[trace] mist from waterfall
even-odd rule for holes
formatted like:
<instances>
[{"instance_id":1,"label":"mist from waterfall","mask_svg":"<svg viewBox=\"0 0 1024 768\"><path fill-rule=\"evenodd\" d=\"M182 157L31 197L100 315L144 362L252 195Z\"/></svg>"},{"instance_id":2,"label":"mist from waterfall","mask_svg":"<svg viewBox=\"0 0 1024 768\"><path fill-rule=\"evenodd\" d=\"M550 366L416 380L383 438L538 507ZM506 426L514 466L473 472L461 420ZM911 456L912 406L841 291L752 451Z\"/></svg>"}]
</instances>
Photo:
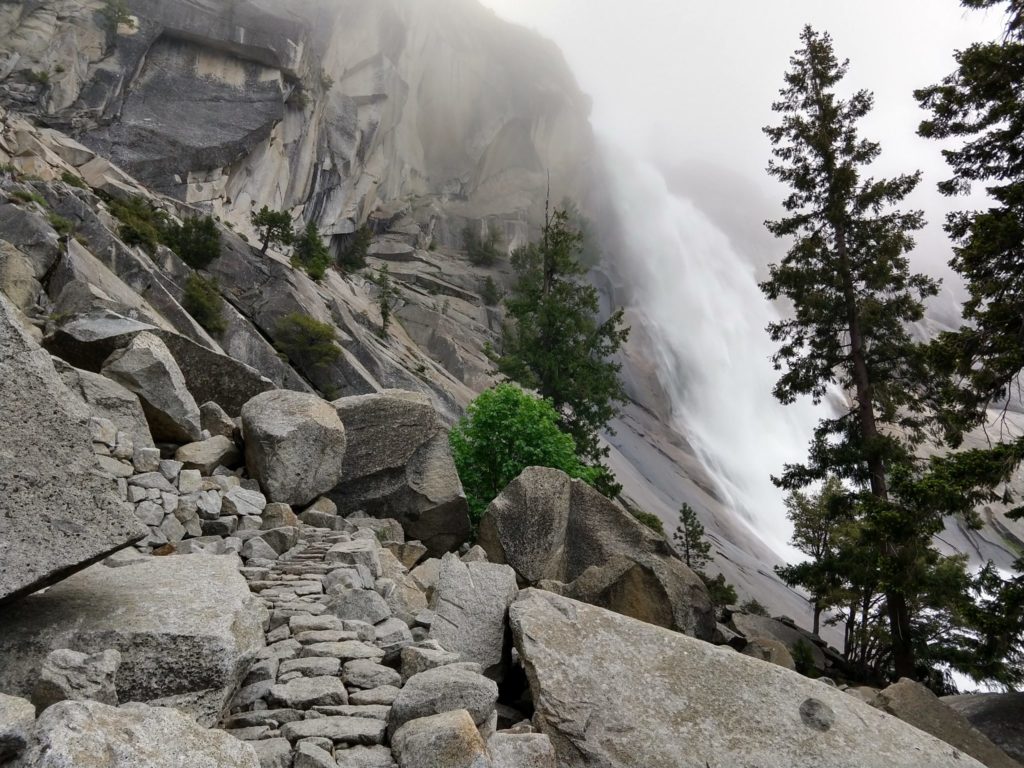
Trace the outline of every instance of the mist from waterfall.
<instances>
[{"instance_id":1,"label":"mist from waterfall","mask_svg":"<svg viewBox=\"0 0 1024 768\"><path fill-rule=\"evenodd\" d=\"M808 400L784 407L771 393L779 374L769 360L776 347L764 329L780 315L759 289L752 260L738 251L728 237L689 200L673 194L654 165L605 145L602 153L614 208L624 230L621 272L634 290L632 305L649 320L655 343L659 377L673 404L674 428L691 441L724 499L765 543L781 555L793 555L788 542L792 528L785 516L784 495L770 480L788 462L804 461L813 429L826 406L815 406Z\"/></svg>"}]
</instances>

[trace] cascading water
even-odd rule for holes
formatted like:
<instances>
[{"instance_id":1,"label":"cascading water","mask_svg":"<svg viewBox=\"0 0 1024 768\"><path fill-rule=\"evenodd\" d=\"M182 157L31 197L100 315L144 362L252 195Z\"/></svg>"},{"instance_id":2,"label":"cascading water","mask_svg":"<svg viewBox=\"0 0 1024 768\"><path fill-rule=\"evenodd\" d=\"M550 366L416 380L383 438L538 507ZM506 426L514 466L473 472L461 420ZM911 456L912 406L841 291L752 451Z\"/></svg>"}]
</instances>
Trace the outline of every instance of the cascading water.
<instances>
[{"instance_id":1,"label":"cascading water","mask_svg":"<svg viewBox=\"0 0 1024 768\"><path fill-rule=\"evenodd\" d=\"M688 200L674 195L655 166L606 147L603 153L614 206L627 231L622 262L634 292L634 305L651 323L661 383L672 400L676 429L693 443L706 469L717 481L721 495L763 541L780 555L792 554L788 541L792 528L785 516L784 495L769 479L787 463L804 460L813 428L824 411L807 401L784 407L771 394L779 374L769 360L776 348L765 329L779 314L758 288L754 266L709 219Z\"/></svg>"}]
</instances>

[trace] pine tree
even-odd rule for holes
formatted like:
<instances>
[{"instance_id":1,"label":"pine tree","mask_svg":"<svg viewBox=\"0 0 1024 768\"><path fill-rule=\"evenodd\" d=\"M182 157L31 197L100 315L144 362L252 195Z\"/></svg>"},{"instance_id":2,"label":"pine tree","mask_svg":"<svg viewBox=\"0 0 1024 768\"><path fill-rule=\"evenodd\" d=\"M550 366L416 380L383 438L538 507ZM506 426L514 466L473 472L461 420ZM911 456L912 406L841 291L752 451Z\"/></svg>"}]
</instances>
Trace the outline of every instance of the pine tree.
<instances>
[{"instance_id":1,"label":"pine tree","mask_svg":"<svg viewBox=\"0 0 1024 768\"><path fill-rule=\"evenodd\" d=\"M546 218L541 241L517 250L511 257L517 280L505 301L510 321L503 333L503 352L497 360L498 371L552 401L561 415L561 427L573 437L582 461L603 471L603 478L595 484L605 495L617 495L622 489L602 463L609 450L601 445L599 434L618 413L618 404L626 401L624 391L618 376L620 365L612 359L628 336L628 328L624 327L622 310L615 311L605 320L599 320L600 301L597 289L583 280L587 270L577 260L582 237L568 225L568 216L561 210Z\"/></svg>"},{"instance_id":2,"label":"pine tree","mask_svg":"<svg viewBox=\"0 0 1024 768\"><path fill-rule=\"evenodd\" d=\"M295 241L295 248L292 257L292 266L304 269L312 279L319 281L323 278L330 263L330 252L321 238L315 223L309 222L304 231Z\"/></svg>"},{"instance_id":3,"label":"pine tree","mask_svg":"<svg viewBox=\"0 0 1024 768\"><path fill-rule=\"evenodd\" d=\"M884 554L880 559L896 676L915 677L916 662L911 603L916 587L908 580L941 520L900 504L893 480L909 485L914 478L914 447L925 425L918 394L923 376L920 350L912 342L905 327L923 316L923 300L937 292L937 285L925 276L911 273L906 253L914 246L913 233L924 226L921 212L893 209L919 184L919 172L890 179L862 178L862 170L878 157L881 146L858 136L857 125L872 109L873 95L860 90L844 101L834 91L846 74L849 64L836 60L830 37L806 26L801 35L803 46L794 56L774 111L781 115L781 124L764 129L774 147L769 172L792 189L784 203L788 215L766 225L776 237L793 239L792 247L782 262L771 266L770 279L761 287L771 300L786 298L794 304L794 317L770 325L771 339L782 344L773 361L782 372L774 393L785 404L807 395L818 401L835 385L854 394L852 406L838 417L822 420L815 432L807 464L786 467L777 484L794 491L835 474L857 488L865 526Z\"/></svg>"},{"instance_id":4,"label":"pine tree","mask_svg":"<svg viewBox=\"0 0 1024 768\"><path fill-rule=\"evenodd\" d=\"M378 274L374 280L378 288L378 297L377 302L381 317L381 337L387 337L392 313L397 303L398 291L390 275L389 265L385 264L378 270Z\"/></svg>"},{"instance_id":5,"label":"pine tree","mask_svg":"<svg viewBox=\"0 0 1024 768\"><path fill-rule=\"evenodd\" d=\"M261 241L261 256L266 254L271 244L290 245L294 236L291 218L287 212L270 210L267 206L263 206L260 211L251 213L250 217L252 225L259 233Z\"/></svg>"},{"instance_id":6,"label":"pine tree","mask_svg":"<svg viewBox=\"0 0 1024 768\"><path fill-rule=\"evenodd\" d=\"M672 536L676 544L676 548L685 564L694 571L700 572L711 559L711 544L704 539L705 529L691 506L684 503L681 507L679 513L679 524Z\"/></svg>"}]
</instances>

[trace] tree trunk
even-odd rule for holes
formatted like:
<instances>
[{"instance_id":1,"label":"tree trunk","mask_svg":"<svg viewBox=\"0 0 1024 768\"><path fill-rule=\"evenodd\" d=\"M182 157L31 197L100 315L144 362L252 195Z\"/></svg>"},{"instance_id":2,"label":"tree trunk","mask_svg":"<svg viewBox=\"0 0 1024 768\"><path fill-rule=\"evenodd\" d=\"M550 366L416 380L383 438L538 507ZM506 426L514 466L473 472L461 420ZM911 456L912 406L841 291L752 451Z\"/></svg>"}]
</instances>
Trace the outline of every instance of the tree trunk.
<instances>
[{"instance_id":1,"label":"tree trunk","mask_svg":"<svg viewBox=\"0 0 1024 768\"><path fill-rule=\"evenodd\" d=\"M820 604L815 600L813 615L813 628L812 630L813 634L818 635L820 627L820 618L822 611Z\"/></svg>"}]
</instances>

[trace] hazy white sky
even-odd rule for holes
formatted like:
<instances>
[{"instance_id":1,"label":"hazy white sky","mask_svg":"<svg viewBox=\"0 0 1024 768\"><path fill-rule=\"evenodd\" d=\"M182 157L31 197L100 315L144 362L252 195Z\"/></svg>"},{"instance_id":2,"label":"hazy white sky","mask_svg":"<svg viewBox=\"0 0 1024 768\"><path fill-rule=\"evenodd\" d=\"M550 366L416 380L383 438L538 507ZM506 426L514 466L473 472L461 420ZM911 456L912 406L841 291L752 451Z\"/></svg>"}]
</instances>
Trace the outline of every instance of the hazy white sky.
<instances>
[{"instance_id":1,"label":"hazy white sky","mask_svg":"<svg viewBox=\"0 0 1024 768\"><path fill-rule=\"evenodd\" d=\"M728 2L675 0L481 0L504 17L540 31L561 46L584 91L594 97L593 121L598 133L657 157L663 165L698 160L728 168L778 201L783 191L763 172L770 150L760 128L774 119L770 109L804 22L832 33L838 55L851 59L849 87L873 89L877 98L876 111L865 124L865 133L884 144L880 172L925 170L925 179L912 204L925 208L934 227L922 240L922 257L937 265L948 260L948 248L939 226L950 205L935 192L935 184L947 174L937 145L916 138L915 130L923 115L912 96L913 89L936 82L953 69L952 52L977 40L994 38L1002 27L1000 14L962 10L957 0L732 0Z\"/></svg>"}]
</instances>

